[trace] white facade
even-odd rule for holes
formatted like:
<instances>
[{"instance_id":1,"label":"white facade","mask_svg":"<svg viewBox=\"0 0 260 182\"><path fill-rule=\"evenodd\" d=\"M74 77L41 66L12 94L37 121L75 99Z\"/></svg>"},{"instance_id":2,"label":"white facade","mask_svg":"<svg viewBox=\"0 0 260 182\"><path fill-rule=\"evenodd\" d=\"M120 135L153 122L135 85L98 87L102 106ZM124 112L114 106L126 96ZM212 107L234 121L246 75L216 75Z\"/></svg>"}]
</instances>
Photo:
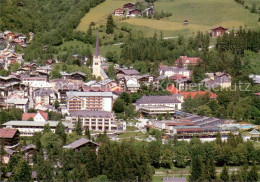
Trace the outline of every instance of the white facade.
<instances>
[{"instance_id":1,"label":"white facade","mask_svg":"<svg viewBox=\"0 0 260 182\"><path fill-rule=\"evenodd\" d=\"M11 128L18 129L20 133L20 136L33 136L35 132L42 132L46 124L49 124L52 132L55 133L56 126L58 125L58 121L48 121L44 122L40 121L10 121L2 125L6 128ZM68 127L68 124L64 123L63 123L65 127Z\"/></svg>"}]
</instances>

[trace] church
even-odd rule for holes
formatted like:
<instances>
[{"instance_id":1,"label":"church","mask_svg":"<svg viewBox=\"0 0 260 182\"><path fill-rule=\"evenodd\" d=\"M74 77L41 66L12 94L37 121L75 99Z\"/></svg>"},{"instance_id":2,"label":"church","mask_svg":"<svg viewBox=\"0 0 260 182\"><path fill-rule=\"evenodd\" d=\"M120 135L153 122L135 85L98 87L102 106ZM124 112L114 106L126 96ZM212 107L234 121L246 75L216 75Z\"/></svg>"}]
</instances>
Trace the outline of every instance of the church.
<instances>
[{"instance_id":1,"label":"church","mask_svg":"<svg viewBox=\"0 0 260 182\"><path fill-rule=\"evenodd\" d=\"M93 71L93 75L97 78L99 77L103 80L109 79L108 78L108 77L102 67L102 62L100 54L99 45L99 39L98 34L96 40L96 45L95 52L93 58L93 63L92 67Z\"/></svg>"}]
</instances>

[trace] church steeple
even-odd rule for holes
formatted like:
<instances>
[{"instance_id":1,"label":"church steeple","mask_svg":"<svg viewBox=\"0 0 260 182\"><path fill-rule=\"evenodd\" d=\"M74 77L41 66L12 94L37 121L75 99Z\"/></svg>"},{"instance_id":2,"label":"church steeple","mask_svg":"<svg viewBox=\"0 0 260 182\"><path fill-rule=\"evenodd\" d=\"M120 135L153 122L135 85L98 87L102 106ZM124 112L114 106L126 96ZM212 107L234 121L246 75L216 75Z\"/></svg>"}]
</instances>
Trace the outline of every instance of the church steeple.
<instances>
[{"instance_id":1,"label":"church steeple","mask_svg":"<svg viewBox=\"0 0 260 182\"><path fill-rule=\"evenodd\" d=\"M100 56L99 45L99 37L97 32L96 43L95 54L94 55L96 58Z\"/></svg>"}]
</instances>

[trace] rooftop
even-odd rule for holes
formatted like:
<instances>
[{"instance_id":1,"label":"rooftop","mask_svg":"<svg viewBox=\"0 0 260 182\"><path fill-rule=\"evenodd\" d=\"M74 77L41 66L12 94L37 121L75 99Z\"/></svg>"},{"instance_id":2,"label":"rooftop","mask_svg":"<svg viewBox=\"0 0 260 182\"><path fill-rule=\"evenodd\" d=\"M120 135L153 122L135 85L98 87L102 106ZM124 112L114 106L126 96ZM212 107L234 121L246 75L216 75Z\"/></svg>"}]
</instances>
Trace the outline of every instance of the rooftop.
<instances>
[{"instance_id":1,"label":"rooftop","mask_svg":"<svg viewBox=\"0 0 260 182\"><path fill-rule=\"evenodd\" d=\"M70 148L75 149L79 147L88 143L91 143L97 146L98 146L98 144L93 142L92 140L87 139L83 137L83 138L77 140L65 146L62 147L65 148Z\"/></svg>"},{"instance_id":2,"label":"rooftop","mask_svg":"<svg viewBox=\"0 0 260 182\"><path fill-rule=\"evenodd\" d=\"M18 130L16 129L10 129L2 128L4 129L0 129L0 138L13 138Z\"/></svg>"},{"instance_id":3,"label":"rooftop","mask_svg":"<svg viewBox=\"0 0 260 182\"><path fill-rule=\"evenodd\" d=\"M104 111L92 111L84 110L81 110L77 111L72 111L70 112L71 116L84 117L107 117L107 118L112 116L112 112Z\"/></svg>"}]
</instances>

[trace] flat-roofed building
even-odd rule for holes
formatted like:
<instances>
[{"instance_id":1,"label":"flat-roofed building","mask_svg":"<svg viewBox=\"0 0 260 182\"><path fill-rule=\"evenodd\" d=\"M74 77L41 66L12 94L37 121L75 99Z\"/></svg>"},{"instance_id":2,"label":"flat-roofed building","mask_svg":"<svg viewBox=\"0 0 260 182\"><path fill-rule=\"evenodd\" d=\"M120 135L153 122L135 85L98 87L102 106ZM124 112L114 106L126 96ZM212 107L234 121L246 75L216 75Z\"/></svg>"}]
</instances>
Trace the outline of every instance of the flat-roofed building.
<instances>
[{"instance_id":1,"label":"flat-roofed building","mask_svg":"<svg viewBox=\"0 0 260 182\"><path fill-rule=\"evenodd\" d=\"M82 110L78 111L72 111L70 112L70 116L67 116L65 120L72 126L74 127L79 118L81 122L84 129L89 128L89 130L98 131L112 131L125 130L126 126L125 125L116 123L115 118L115 116L113 112L103 111L93 111Z\"/></svg>"},{"instance_id":2,"label":"flat-roofed building","mask_svg":"<svg viewBox=\"0 0 260 182\"><path fill-rule=\"evenodd\" d=\"M164 108L166 111L166 107L170 107L176 110L180 110L181 108L181 101L177 99L178 98L173 95L169 95L171 96L144 96L137 100L136 103L136 110L139 110L143 108L150 107L154 107L158 109L161 107L162 111Z\"/></svg>"},{"instance_id":3,"label":"flat-roofed building","mask_svg":"<svg viewBox=\"0 0 260 182\"><path fill-rule=\"evenodd\" d=\"M111 112L112 110L113 96L112 92L78 92L70 91L72 92L67 92L67 108L69 112L74 111L82 110L97 111L107 111Z\"/></svg>"},{"instance_id":4,"label":"flat-roofed building","mask_svg":"<svg viewBox=\"0 0 260 182\"><path fill-rule=\"evenodd\" d=\"M1 125L4 127L8 129L12 128L15 129L19 130L19 131L21 134L21 136L33 136L35 132L42 132L46 124L49 124L50 128L53 133L55 133L56 128L59 122L57 121L10 121L3 124ZM63 122L64 126L66 127L66 130L67 132L68 124Z\"/></svg>"}]
</instances>

